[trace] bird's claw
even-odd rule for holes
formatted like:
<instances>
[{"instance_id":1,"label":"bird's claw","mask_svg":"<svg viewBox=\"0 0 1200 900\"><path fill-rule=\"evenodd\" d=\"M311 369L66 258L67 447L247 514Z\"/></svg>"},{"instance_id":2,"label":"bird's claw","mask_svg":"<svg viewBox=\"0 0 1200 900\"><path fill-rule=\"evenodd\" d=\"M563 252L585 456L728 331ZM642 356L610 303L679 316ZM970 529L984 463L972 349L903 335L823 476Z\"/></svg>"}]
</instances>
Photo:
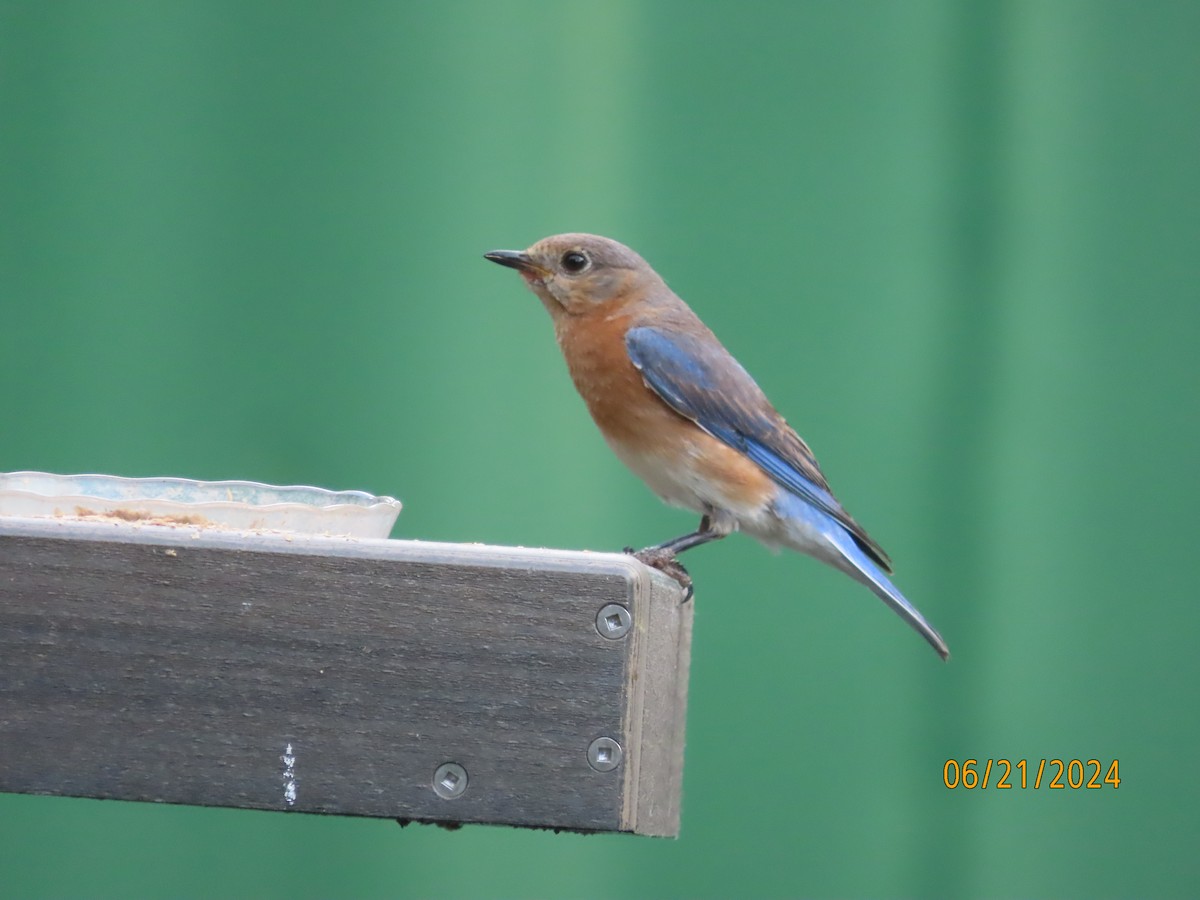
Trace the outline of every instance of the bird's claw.
<instances>
[{"instance_id":1,"label":"bird's claw","mask_svg":"<svg viewBox=\"0 0 1200 900\"><path fill-rule=\"evenodd\" d=\"M623 551L648 566L657 569L675 580L684 590L683 603L690 601L694 595L693 581L690 575L679 561L675 553L670 550L657 547L651 547L635 552L632 547L626 547Z\"/></svg>"}]
</instances>

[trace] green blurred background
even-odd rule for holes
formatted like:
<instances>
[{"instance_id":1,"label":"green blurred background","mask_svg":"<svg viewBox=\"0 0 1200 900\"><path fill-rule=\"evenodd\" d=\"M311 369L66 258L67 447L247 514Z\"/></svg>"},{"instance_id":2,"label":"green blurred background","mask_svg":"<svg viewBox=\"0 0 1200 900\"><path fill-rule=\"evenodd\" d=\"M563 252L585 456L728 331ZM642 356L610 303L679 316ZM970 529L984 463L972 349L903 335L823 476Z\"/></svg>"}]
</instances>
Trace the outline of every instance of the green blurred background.
<instances>
[{"instance_id":1,"label":"green blurred background","mask_svg":"<svg viewBox=\"0 0 1200 900\"><path fill-rule=\"evenodd\" d=\"M1200 317L1200 2L822 2L721 4L663 0L592 3L60 2L0 3L0 468L247 479L365 489L404 499L396 537L613 550L675 536L694 521L662 506L605 448L569 382L538 300L479 254L569 229L611 234L638 249L702 315L815 448L839 496L898 562L898 582L946 636L955 654L947 666L862 587L804 557L773 555L740 536L688 557L698 585L682 839L671 841L469 827L457 833L374 821L4 795L0 799L0 890L7 896L553 897L900 896L1200 896L1196 594L1197 334ZM1120 759L1120 790L946 790L942 763L968 757Z\"/></svg>"}]
</instances>

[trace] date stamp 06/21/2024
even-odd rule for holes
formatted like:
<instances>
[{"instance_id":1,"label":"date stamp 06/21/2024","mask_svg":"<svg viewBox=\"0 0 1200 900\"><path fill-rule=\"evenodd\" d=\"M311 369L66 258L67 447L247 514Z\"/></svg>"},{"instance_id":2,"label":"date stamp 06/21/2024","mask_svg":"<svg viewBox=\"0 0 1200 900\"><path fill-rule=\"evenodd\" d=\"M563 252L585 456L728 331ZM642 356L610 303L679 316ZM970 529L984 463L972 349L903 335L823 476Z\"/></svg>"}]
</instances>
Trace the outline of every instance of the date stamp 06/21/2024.
<instances>
[{"instance_id":1,"label":"date stamp 06/21/2024","mask_svg":"<svg viewBox=\"0 0 1200 900\"><path fill-rule=\"evenodd\" d=\"M1119 762L1116 758L1106 763L1097 759L1079 760L1045 759L1035 760L998 758L981 760L969 758L964 760L948 759L943 766L943 784L948 789L1069 789L1118 789L1120 785Z\"/></svg>"}]
</instances>

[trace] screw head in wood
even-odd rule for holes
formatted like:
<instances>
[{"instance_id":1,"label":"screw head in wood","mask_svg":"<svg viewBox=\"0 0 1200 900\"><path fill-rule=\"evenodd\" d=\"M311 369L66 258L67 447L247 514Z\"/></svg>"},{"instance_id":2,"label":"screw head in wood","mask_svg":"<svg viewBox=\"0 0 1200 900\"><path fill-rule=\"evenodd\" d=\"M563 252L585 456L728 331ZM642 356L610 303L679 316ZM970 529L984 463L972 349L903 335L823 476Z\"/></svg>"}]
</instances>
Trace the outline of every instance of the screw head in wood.
<instances>
[{"instance_id":1,"label":"screw head in wood","mask_svg":"<svg viewBox=\"0 0 1200 900\"><path fill-rule=\"evenodd\" d=\"M632 617L630 611L623 605L610 603L603 606L599 611L596 618L596 627L601 636L614 640L622 638L628 633L632 625Z\"/></svg>"},{"instance_id":2,"label":"screw head in wood","mask_svg":"<svg viewBox=\"0 0 1200 900\"><path fill-rule=\"evenodd\" d=\"M468 783L468 774L460 764L448 762L441 765L435 771L432 785L435 792L439 797L449 800L461 796L466 790Z\"/></svg>"},{"instance_id":3,"label":"screw head in wood","mask_svg":"<svg viewBox=\"0 0 1200 900\"><path fill-rule=\"evenodd\" d=\"M589 745L587 753L589 765L598 772L608 772L617 768L621 763L623 756L623 749L617 741L610 737L604 736L596 739Z\"/></svg>"}]
</instances>

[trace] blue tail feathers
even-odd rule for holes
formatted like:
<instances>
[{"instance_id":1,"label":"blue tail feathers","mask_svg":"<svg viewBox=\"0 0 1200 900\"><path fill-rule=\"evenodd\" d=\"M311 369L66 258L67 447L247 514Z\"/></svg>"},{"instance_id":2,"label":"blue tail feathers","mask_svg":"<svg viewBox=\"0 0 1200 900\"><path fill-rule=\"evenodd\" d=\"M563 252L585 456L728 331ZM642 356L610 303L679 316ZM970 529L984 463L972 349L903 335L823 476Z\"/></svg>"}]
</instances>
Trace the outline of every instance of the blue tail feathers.
<instances>
[{"instance_id":1,"label":"blue tail feathers","mask_svg":"<svg viewBox=\"0 0 1200 900\"><path fill-rule=\"evenodd\" d=\"M825 534L847 564L843 569L868 587L927 641L944 660L949 659L950 651L942 637L929 623L915 606L911 604L872 560L868 557L849 533L845 531L836 523L830 520L830 527Z\"/></svg>"}]
</instances>

